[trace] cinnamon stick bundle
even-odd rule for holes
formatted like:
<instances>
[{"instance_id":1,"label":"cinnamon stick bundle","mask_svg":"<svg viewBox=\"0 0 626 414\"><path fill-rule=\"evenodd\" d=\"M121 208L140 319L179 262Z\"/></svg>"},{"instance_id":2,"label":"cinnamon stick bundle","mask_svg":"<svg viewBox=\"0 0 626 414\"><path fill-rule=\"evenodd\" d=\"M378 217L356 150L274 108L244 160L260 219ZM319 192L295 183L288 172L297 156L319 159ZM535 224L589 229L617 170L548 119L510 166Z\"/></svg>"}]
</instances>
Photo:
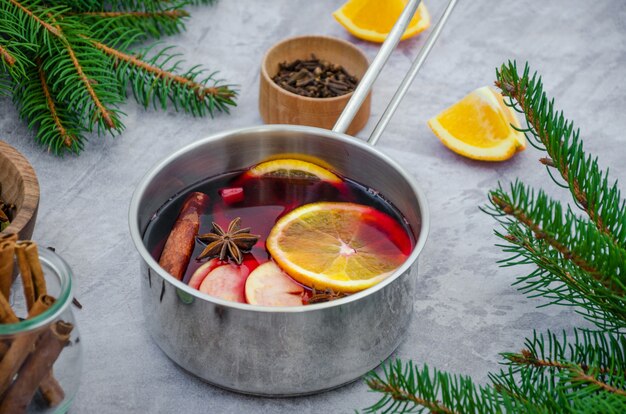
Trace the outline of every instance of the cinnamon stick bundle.
<instances>
[{"instance_id":1,"label":"cinnamon stick bundle","mask_svg":"<svg viewBox=\"0 0 626 414\"><path fill-rule=\"evenodd\" d=\"M3 399L0 403L0 414L18 414L25 413L28 406L35 394L41 382L51 370L52 366L60 354L64 347L68 344L73 325L62 321L57 321L39 337L34 350L29 356L20 369L17 378L7 391Z\"/></svg>"},{"instance_id":2,"label":"cinnamon stick bundle","mask_svg":"<svg viewBox=\"0 0 626 414\"><path fill-rule=\"evenodd\" d=\"M61 403L65 397L64 391L53 375L52 368L62 349L68 343L73 325L63 321L58 321L49 326L34 332L20 334L9 340L0 342L0 414L24 412L38 389L49 407L53 407ZM7 300L13 279L13 268L4 271L5 260L9 260L13 263L13 254L16 256L24 289L24 294L28 309L28 318L32 318L44 312L54 303L55 299L47 294L47 287L36 244L29 241L16 242L16 237L1 237L0 242L0 285L5 290L5 282L8 280L5 296L4 291L0 291L0 323L6 324L20 322ZM6 250L11 252L10 258L3 255ZM1 278L9 274L8 279Z\"/></svg>"},{"instance_id":3,"label":"cinnamon stick bundle","mask_svg":"<svg viewBox=\"0 0 626 414\"><path fill-rule=\"evenodd\" d=\"M28 334L18 335L11 343L9 348L0 362L0 395L2 395L10 385L17 372L33 349L36 341L39 336L40 332L34 332ZM42 313L50 307L54 302L54 298L46 295L38 298L29 312L29 319Z\"/></svg>"}]
</instances>

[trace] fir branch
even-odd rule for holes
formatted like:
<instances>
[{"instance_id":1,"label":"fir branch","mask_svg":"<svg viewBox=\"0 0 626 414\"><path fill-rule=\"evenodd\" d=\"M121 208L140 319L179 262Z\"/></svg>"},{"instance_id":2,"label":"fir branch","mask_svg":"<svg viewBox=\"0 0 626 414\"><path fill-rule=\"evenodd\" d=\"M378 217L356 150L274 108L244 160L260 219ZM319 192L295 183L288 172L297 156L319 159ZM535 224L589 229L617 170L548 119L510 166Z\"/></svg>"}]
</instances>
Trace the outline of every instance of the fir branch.
<instances>
[{"instance_id":1,"label":"fir branch","mask_svg":"<svg viewBox=\"0 0 626 414\"><path fill-rule=\"evenodd\" d=\"M60 105L53 94L43 66L31 68L19 86L15 88L13 97L20 114L20 117L28 121L29 127L36 127L36 141L45 146L53 153L61 154L65 151L77 153L82 150L85 130L78 114L66 107Z\"/></svg>"},{"instance_id":2,"label":"fir branch","mask_svg":"<svg viewBox=\"0 0 626 414\"><path fill-rule=\"evenodd\" d=\"M44 94L49 111L58 132L58 134L66 148L73 149L80 146L79 145L76 135L70 134L64 125L57 111L56 106L46 79L45 72L41 66L41 62L38 62L38 69L42 90Z\"/></svg>"},{"instance_id":3,"label":"fir branch","mask_svg":"<svg viewBox=\"0 0 626 414\"><path fill-rule=\"evenodd\" d=\"M104 12L113 11L126 11L130 10L151 11L157 11L169 7L175 7L180 8L189 5L212 5L216 0L115 0L109 1L77 0L57 0L58 2L70 7L76 11L100 11Z\"/></svg>"},{"instance_id":4,"label":"fir branch","mask_svg":"<svg viewBox=\"0 0 626 414\"><path fill-rule=\"evenodd\" d=\"M464 387L450 374L439 372L430 377L427 367L419 369L409 362L404 370L400 361L384 370L384 379L370 373L367 382L372 390L383 394L380 400L367 410L401 410L421 412L430 409L437 410L439 402L448 409L466 413L525 413L529 412L552 413L626 413L626 304L626 248L624 244L626 229L626 203L621 199L617 183L609 185L608 174L599 169L597 159L584 154L579 135L543 92L541 80L535 73L531 78L528 65L521 76L516 73L514 62L497 71L498 82L508 100L507 104L526 116L527 128L523 130L533 145L549 154L539 161L549 170L558 169L575 201L586 213L588 218L578 217L569 207L565 208L542 191L535 192L517 181L507 189L500 187L489 194L490 205L482 209L497 219L505 230L495 232L505 243L499 245L509 256L499 262L504 266L535 265L531 274L518 277L516 284L522 284L521 290L535 297L545 297L555 304L571 306L597 325L602 331L574 330L572 341L563 333L561 337L549 332L545 336L535 333L521 352L501 354L507 369L489 375L491 385L482 388L468 381ZM465 402L470 400L481 404L475 407Z\"/></svg>"},{"instance_id":5,"label":"fir branch","mask_svg":"<svg viewBox=\"0 0 626 414\"><path fill-rule=\"evenodd\" d=\"M95 91L90 80L85 73L81 64L78 60L74 51L69 43L65 42L67 52L75 68L79 78L87 91L97 109L97 113L102 117L108 129L115 129L117 125L108 109L103 105Z\"/></svg>"},{"instance_id":6,"label":"fir branch","mask_svg":"<svg viewBox=\"0 0 626 414\"><path fill-rule=\"evenodd\" d=\"M16 62L16 58L10 53L0 44L0 56L5 63L9 66L12 67L14 66Z\"/></svg>"},{"instance_id":7,"label":"fir branch","mask_svg":"<svg viewBox=\"0 0 626 414\"><path fill-rule=\"evenodd\" d=\"M19 2L15 0L4 0L7 1L22 12L31 19L33 20L33 22L40 26L48 32L53 35L59 37L60 33L58 29L48 22L45 21L27 7L23 5Z\"/></svg>"},{"instance_id":8,"label":"fir branch","mask_svg":"<svg viewBox=\"0 0 626 414\"><path fill-rule=\"evenodd\" d=\"M539 191L536 196L521 183L517 182L511 186L510 195L499 189L490 193L490 198L496 211L512 216L514 220L503 223L507 229L511 226L520 223L532 231L537 239L545 240L549 245L560 253L563 258L572 262L613 293L622 296L626 290L626 250L611 244L610 236L597 232L585 222L580 220L569 210L563 215L560 203L550 199L543 191Z\"/></svg>"},{"instance_id":9,"label":"fir branch","mask_svg":"<svg viewBox=\"0 0 626 414\"><path fill-rule=\"evenodd\" d=\"M121 84L130 84L137 101L146 107L152 102L156 108L159 103L162 109L166 109L168 97L176 109L180 108L194 115L204 115L207 111L212 116L215 110L228 112L228 106L235 106L233 99L237 93L227 85L222 85L217 81L213 79L214 73L199 82L195 79L203 72L194 67L182 76L174 73L180 62L173 63L171 67L166 70L161 67L168 63L176 55L168 55L166 48L147 61L125 53L99 42L94 41L94 45L115 60L116 68ZM209 81L213 82L213 86L206 86Z\"/></svg>"},{"instance_id":10,"label":"fir branch","mask_svg":"<svg viewBox=\"0 0 626 414\"><path fill-rule=\"evenodd\" d=\"M485 413L496 412L495 395L491 390L475 385L468 377L454 376L435 370L431 372L427 366L418 367L411 360L405 364L397 360L384 365L382 377L373 372L366 376L366 382L372 391L384 394L379 401L364 411L367 412L389 412L400 413L415 412L420 413L426 411L438 414L448 414L481 412Z\"/></svg>"},{"instance_id":11,"label":"fir branch","mask_svg":"<svg viewBox=\"0 0 626 414\"><path fill-rule=\"evenodd\" d=\"M17 81L25 75L26 67L34 65L26 54L33 51L34 46L17 36L12 39L6 39L0 38L0 73L5 73L10 76L13 80ZM0 25L5 23L0 18Z\"/></svg>"},{"instance_id":12,"label":"fir branch","mask_svg":"<svg viewBox=\"0 0 626 414\"><path fill-rule=\"evenodd\" d=\"M577 203L588 215L600 231L612 237L615 243L626 249L626 209L616 182L610 185L608 173L601 171L598 165L597 158L585 157L578 129L575 129L573 123L565 119L563 112L559 112L554 109L554 101L548 99L543 89L542 79L536 73L530 76L530 68L526 65L522 75L518 74L516 62L510 62L498 69L496 85L502 89L502 94L518 103L508 102L526 115L527 127L524 131L530 142L534 141L549 154L554 166L568 183L572 194Z\"/></svg>"},{"instance_id":13,"label":"fir branch","mask_svg":"<svg viewBox=\"0 0 626 414\"><path fill-rule=\"evenodd\" d=\"M142 18L149 19L153 18L166 17L171 19L175 19L183 17L188 17L189 13L184 10L174 9L172 10L158 11L154 12L138 11L114 11L104 12L106 11L94 12L69 13L69 15L84 17L91 17L110 18L115 17L119 18L123 17L128 18Z\"/></svg>"},{"instance_id":14,"label":"fir branch","mask_svg":"<svg viewBox=\"0 0 626 414\"><path fill-rule=\"evenodd\" d=\"M522 290L526 293L537 293L550 299L557 304L571 303L580 306L577 310L603 329L619 329L626 326L626 251L612 243L611 238L597 229L593 224L580 219L568 209L564 214L560 203L550 199L542 190L536 194L519 182L514 182L507 193L501 187L490 193L491 206L482 209L498 219L506 230L506 234L495 232L509 244L500 246L514 255L502 261L503 265L534 264L539 267L529 275L518 277L518 283L524 283ZM566 285L554 284L555 280Z\"/></svg>"},{"instance_id":15,"label":"fir branch","mask_svg":"<svg viewBox=\"0 0 626 414\"><path fill-rule=\"evenodd\" d=\"M555 333L548 331L546 335L539 334L535 331L532 338L525 341L525 347L520 353L506 353L500 354L513 366L518 366L518 370L523 366L531 366L538 369L553 368L558 371L569 370L579 371L585 374L594 372L600 375L610 375L620 379L626 377L626 336L615 334L576 329L573 334L575 339L570 343L564 331L559 338Z\"/></svg>"},{"instance_id":16,"label":"fir branch","mask_svg":"<svg viewBox=\"0 0 626 414\"><path fill-rule=\"evenodd\" d=\"M596 388L620 396L626 397L626 391L622 389L612 386L600 380L594 376L585 373L580 367L576 367L571 369L572 375L572 383L577 384L585 384L589 388ZM585 391L589 391L588 389Z\"/></svg>"},{"instance_id":17,"label":"fir branch","mask_svg":"<svg viewBox=\"0 0 626 414\"><path fill-rule=\"evenodd\" d=\"M58 0L53 5L41 0L0 0L0 94L12 94L21 118L27 120L29 127L37 128L35 139L57 155L65 151L78 152L82 149L86 132L97 130L98 134L120 132L123 128L119 105L126 97L128 84L140 103L146 106L151 102L165 109L170 101L176 109L182 109L195 115L211 115L219 111L228 112L229 107L234 105L235 91L215 77L215 73L202 77L203 70L195 67L182 74L174 73L180 63L169 64L175 56L164 49L148 60L128 53L132 44L145 38L177 33L184 29L184 20L189 14L183 7L193 4L208 4L212 1L126 0L104 1L90 0ZM94 42L104 46L99 49Z\"/></svg>"},{"instance_id":18,"label":"fir branch","mask_svg":"<svg viewBox=\"0 0 626 414\"><path fill-rule=\"evenodd\" d=\"M101 39L105 37L113 30L129 31L136 30L143 34L137 38L142 40L148 36L155 38L159 38L163 35L171 35L179 33L184 29L183 19L187 18L190 14L186 11L178 8L170 8L165 10L149 11L93 11L72 13L71 15L76 16L90 25L95 37Z\"/></svg>"},{"instance_id":19,"label":"fir branch","mask_svg":"<svg viewBox=\"0 0 626 414\"><path fill-rule=\"evenodd\" d=\"M26 67L34 65L30 57L37 49L37 45L29 42L23 34L23 28L20 20L11 17L5 13L6 9L0 3L0 28L2 28L0 38L0 71L8 74L15 82L25 75Z\"/></svg>"},{"instance_id":20,"label":"fir branch","mask_svg":"<svg viewBox=\"0 0 626 414\"><path fill-rule=\"evenodd\" d=\"M35 27L39 25L44 32L53 36L54 40L49 40L48 49L41 52L39 56L44 62L45 69L52 77L56 74L64 76L68 81L58 93L61 100L68 96L70 106L78 108L78 111L88 116L90 124L104 125L107 129L119 131L121 126L116 109L110 109L103 103L102 98L106 99L108 105L116 105L120 100L119 96L106 90L107 86L102 86L102 82L108 77L107 84L115 82L106 70L102 70L102 65L106 65L106 60L81 47L81 34L88 33L88 29L77 21L69 19L58 19L52 12L37 13L15 0L7 0L29 18ZM89 60L91 68L90 72L99 76L97 80L87 75L81 60ZM67 71L68 62L76 73L70 76ZM78 89L81 93L77 93L76 84L82 84L83 88ZM95 108L95 117L90 109ZM84 50L82 58L77 57ZM68 82L74 76L74 82ZM38 30L34 29L35 37ZM110 88L111 92L115 88Z\"/></svg>"}]
</instances>

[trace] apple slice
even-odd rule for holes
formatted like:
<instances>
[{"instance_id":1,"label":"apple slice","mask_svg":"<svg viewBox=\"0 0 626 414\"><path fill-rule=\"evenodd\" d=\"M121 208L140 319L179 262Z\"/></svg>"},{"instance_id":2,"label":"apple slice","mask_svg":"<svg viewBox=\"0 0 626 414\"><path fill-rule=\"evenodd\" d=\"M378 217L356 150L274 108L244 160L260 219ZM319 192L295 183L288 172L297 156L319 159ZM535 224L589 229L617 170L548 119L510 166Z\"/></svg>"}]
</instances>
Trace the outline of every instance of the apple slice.
<instances>
[{"instance_id":1,"label":"apple slice","mask_svg":"<svg viewBox=\"0 0 626 414\"><path fill-rule=\"evenodd\" d=\"M242 303L246 303L244 291L246 280L250 272L248 267L244 265L239 266L229 263L216 267L210 271L200 285L199 290L203 293L226 300Z\"/></svg>"},{"instance_id":2,"label":"apple slice","mask_svg":"<svg viewBox=\"0 0 626 414\"><path fill-rule=\"evenodd\" d=\"M249 275L245 285L245 295L249 304L267 306L303 306L302 297L304 292L304 288L296 283L273 262L269 261L259 266Z\"/></svg>"},{"instance_id":3,"label":"apple slice","mask_svg":"<svg viewBox=\"0 0 626 414\"><path fill-rule=\"evenodd\" d=\"M203 281L210 272L217 267L222 263L217 258L213 258L200 266L193 274L188 283L189 286L195 289L199 289L199 288Z\"/></svg>"}]
</instances>

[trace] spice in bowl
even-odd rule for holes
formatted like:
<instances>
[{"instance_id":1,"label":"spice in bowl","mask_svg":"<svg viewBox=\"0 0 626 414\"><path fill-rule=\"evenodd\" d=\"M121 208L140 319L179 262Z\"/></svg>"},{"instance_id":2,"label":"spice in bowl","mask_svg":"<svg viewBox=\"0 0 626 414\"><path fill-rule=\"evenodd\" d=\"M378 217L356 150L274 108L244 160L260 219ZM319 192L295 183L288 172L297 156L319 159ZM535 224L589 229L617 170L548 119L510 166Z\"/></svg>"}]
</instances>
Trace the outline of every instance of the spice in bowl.
<instances>
[{"instance_id":1,"label":"spice in bowl","mask_svg":"<svg viewBox=\"0 0 626 414\"><path fill-rule=\"evenodd\" d=\"M311 58L307 60L298 59L288 63L284 62L279 64L279 71L272 79L277 85L286 90L301 96L317 98L329 98L344 95L353 91L358 83L357 78L351 75L342 66L322 59L318 59L314 54L311 54Z\"/></svg>"},{"instance_id":2,"label":"spice in bowl","mask_svg":"<svg viewBox=\"0 0 626 414\"><path fill-rule=\"evenodd\" d=\"M10 203L4 201L1 196L2 192L2 186L0 182L0 231L4 231L8 227L10 223L13 218L16 211L16 207L14 204Z\"/></svg>"}]
</instances>

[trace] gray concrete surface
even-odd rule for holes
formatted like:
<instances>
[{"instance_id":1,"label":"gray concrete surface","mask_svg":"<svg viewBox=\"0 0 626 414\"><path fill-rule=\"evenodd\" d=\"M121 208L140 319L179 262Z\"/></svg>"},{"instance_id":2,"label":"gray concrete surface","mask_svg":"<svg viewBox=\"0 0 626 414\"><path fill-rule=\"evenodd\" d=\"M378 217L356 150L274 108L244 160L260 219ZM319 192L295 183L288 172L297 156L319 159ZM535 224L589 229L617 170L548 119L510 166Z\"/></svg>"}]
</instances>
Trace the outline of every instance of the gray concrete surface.
<instances>
[{"instance_id":1,"label":"gray concrete surface","mask_svg":"<svg viewBox=\"0 0 626 414\"><path fill-rule=\"evenodd\" d=\"M581 128L587 149L600 157L602 166L611 166L612 177L625 180L626 110L626 3L616 0L591 2L578 0L526 1L477 0L460 2L440 40L379 145L410 171L426 192L432 212L432 230L421 260L415 316L406 339L395 355L485 381L489 370L498 370L499 352L519 349L533 329L570 329L581 321L570 309L536 307L544 301L525 297L510 285L524 268L499 269L495 261L503 257L493 235L494 221L478 210L490 188L519 177L530 184L558 192L537 160L541 154L531 148L505 163L493 164L470 161L445 149L427 127L426 120L473 89L494 82L495 67L508 59L527 60L543 74L548 92L556 97L557 104ZM33 163L41 183L41 208L34 238L44 245L52 245L73 267L76 277L76 294L85 307L77 313L84 347L82 383L72 413L271 413L348 412L365 407L377 400L360 381L331 392L304 398L270 399L248 397L214 388L180 370L155 346L144 329L138 294L138 259L128 235L127 209L134 186L151 165L180 147L215 132L262 123L257 108L258 68L264 51L284 37L301 34L326 34L348 39L373 57L378 47L351 37L330 15L343 1L277 0L271 2L222 0L216 6L194 8L186 33L165 39L166 44L176 44L189 61L220 70L225 78L242 86L238 107L228 116L200 120L181 114L146 111L131 102L124 106L126 131L118 138L92 136L82 156L58 159L37 145L7 98L0 100L0 138L17 147ZM408 40L396 51L375 87L372 119L361 136L366 137L425 38ZM426 2L435 19L444 8L444 0Z\"/></svg>"}]
</instances>

